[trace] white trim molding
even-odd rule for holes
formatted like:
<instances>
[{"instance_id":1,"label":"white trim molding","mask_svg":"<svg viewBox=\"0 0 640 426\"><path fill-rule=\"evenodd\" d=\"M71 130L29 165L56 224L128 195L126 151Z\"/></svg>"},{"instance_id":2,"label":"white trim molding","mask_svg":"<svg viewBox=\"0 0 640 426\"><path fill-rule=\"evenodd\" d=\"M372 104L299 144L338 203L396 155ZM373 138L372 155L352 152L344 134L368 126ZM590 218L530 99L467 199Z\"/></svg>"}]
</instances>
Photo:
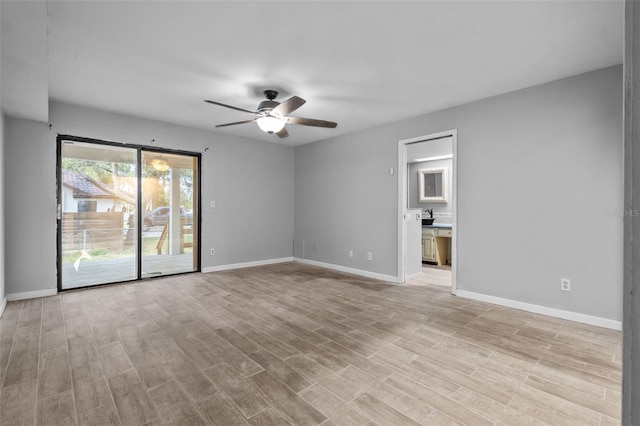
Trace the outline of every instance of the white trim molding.
<instances>
[{"instance_id":1,"label":"white trim molding","mask_svg":"<svg viewBox=\"0 0 640 426\"><path fill-rule=\"evenodd\" d=\"M622 330L622 321L614 320L585 314L537 305L513 300L457 289L456 296L475 300L534 313L600 327L620 331Z\"/></svg>"},{"instance_id":2,"label":"white trim molding","mask_svg":"<svg viewBox=\"0 0 640 426\"><path fill-rule=\"evenodd\" d=\"M211 267L207 267L202 269L202 273L206 273L237 269L253 267L273 264L290 262L294 261L294 257L288 257L284 258L270 259L264 260L247 262L215 266Z\"/></svg>"},{"instance_id":3,"label":"white trim molding","mask_svg":"<svg viewBox=\"0 0 640 426\"><path fill-rule=\"evenodd\" d=\"M437 161L439 160L450 159L454 158L452 154L448 155L445 155L430 157L414 159L415 160L408 160L408 163L411 164L421 162Z\"/></svg>"},{"instance_id":4,"label":"white trim molding","mask_svg":"<svg viewBox=\"0 0 640 426\"><path fill-rule=\"evenodd\" d=\"M394 276L382 274L338 265L332 264L306 259L295 258L294 261L301 263L333 270L352 274L383 281L394 284L400 284L398 278Z\"/></svg>"},{"instance_id":5,"label":"white trim molding","mask_svg":"<svg viewBox=\"0 0 640 426\"><path fill-rule=\"evenodd\" d=\"M456 294L458 269L457 242L458 238L457 213L458 198L457 181L458 172L457 155L457 129L452 129L447 131L400 140L398 141L397 188L398 203L397 230L397 277L394 278L393 282L400 283L404 283L408 277L405 276L406 270L405 260L406 254L406 227L405 214L407 203L407 188L408 184L407 175L407 145L412 143L423 142L448 137L452 137L452 168L453 180L451 183L451 192L450 203L452 207L452 236L451 240L452 260L451 294Z\"/></svg>"},{"instance_id":6,"label":"white trim molding","mask_svg":"<svg viewBox=\"0 0 640 426\"><path fill-rule=\"evenodd\" d=\"M15 293L11 293L7 294L6 299L9 301L15 301L29 299L44 297L53 296L57 295L57 289L53 288L54 289L48 289Z\"/></svg>"},{"instance_id":7,"label":"white trim molding","mask_svg":"<svg viewBox=\"0 0 640 426\"><path fill-rule=\"evenodd\" d=\"M6 295L3 299L1 304L0 305L0 318L1 318L5 308L7 304L7 298Z\"/></svg>"}]
</instances>

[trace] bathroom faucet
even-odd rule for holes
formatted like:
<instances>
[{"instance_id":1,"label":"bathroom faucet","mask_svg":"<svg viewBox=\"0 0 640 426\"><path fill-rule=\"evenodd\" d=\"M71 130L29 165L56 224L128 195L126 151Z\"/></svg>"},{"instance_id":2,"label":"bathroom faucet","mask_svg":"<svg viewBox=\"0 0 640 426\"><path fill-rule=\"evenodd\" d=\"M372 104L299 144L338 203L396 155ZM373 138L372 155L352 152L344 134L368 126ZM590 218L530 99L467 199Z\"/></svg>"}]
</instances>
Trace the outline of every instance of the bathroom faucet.
<instances>
[{"instance_id":1,"label":"bathroom faucet","mask_svg":"<svg viewBox=\"0 0 640 426\"><path fill-rule=\"evenodd\" d=\"M425 209L425 213L429 213L431 219L433 219L433 208L429 209Z\"/></svg>"}]
</instances>

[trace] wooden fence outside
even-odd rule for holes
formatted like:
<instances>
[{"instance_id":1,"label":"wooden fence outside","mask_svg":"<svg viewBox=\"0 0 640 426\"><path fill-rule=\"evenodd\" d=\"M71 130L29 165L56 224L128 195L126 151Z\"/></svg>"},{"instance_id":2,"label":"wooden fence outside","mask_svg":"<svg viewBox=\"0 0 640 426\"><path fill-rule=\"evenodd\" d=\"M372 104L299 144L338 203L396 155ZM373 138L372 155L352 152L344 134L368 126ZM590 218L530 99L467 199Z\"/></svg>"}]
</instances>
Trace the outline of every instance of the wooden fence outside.
<instances>
[{"instance_id":1,"label":"wooden fence outside","mask_svg":"<svg viewBox=\"0 0 640 426\"><path fill-rule=\"evenodd\" d=\"M95 249L122 250L124 246L125 231L124 226L124 215L120 212L92 212L70 213L63 213L62 220L62 238L63 250L90 250Z\"/></svg>"}]
</instances>

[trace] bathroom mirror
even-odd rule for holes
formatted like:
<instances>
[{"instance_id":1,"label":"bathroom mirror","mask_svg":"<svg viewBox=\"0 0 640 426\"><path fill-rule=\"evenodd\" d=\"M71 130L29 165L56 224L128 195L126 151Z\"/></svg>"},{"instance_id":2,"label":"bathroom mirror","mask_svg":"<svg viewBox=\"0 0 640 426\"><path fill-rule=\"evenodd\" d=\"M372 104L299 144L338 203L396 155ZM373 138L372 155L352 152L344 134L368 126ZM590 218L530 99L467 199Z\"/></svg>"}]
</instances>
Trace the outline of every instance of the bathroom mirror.
<instances>
[{"instance_id":1,"label":"bathroom mirror","mask_svg":"<svg viewBox=\"0 0 640 426\"><path fill-rule=\"evenodd\" d=\"M419 203L447 203L446 181L447 173L447 168L433 168L431 169L420 169L418 175L418 191Z\"/></svg>"}]
</instances>

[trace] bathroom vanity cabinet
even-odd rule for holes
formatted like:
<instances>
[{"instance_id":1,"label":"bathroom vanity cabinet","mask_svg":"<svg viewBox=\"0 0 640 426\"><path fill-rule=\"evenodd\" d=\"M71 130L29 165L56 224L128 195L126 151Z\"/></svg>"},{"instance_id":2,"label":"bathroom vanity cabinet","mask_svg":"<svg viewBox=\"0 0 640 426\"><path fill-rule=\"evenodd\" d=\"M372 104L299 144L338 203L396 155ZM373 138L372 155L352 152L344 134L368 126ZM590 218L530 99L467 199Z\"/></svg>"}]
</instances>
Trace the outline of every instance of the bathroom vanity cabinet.
<instances>
[{"instance_id":1,"label":"bathroom vanity cabinet","mask_svg":"<svg viewBox=\"0 0 640 426\"><path fill-rule=\"evenodd\" d=\"M422 261L435 263L439 266L444 265L451 265L451 248L452 228L449 226L435 225L437 226L424 226L422 229Z\"/></svg>"},{"instance_id":2,"label":"bathroom vanity cabinet","mask_svg":"<svg viewBox=\"0 0 640 426\"><path fill-rule=\"evenodd\" d=\"M425 233L425 229L423 227L422 244L422 261L436 262L435 250L436 252L436 240L434 235L430 232Z\"/></svg>"}]
</instances>

